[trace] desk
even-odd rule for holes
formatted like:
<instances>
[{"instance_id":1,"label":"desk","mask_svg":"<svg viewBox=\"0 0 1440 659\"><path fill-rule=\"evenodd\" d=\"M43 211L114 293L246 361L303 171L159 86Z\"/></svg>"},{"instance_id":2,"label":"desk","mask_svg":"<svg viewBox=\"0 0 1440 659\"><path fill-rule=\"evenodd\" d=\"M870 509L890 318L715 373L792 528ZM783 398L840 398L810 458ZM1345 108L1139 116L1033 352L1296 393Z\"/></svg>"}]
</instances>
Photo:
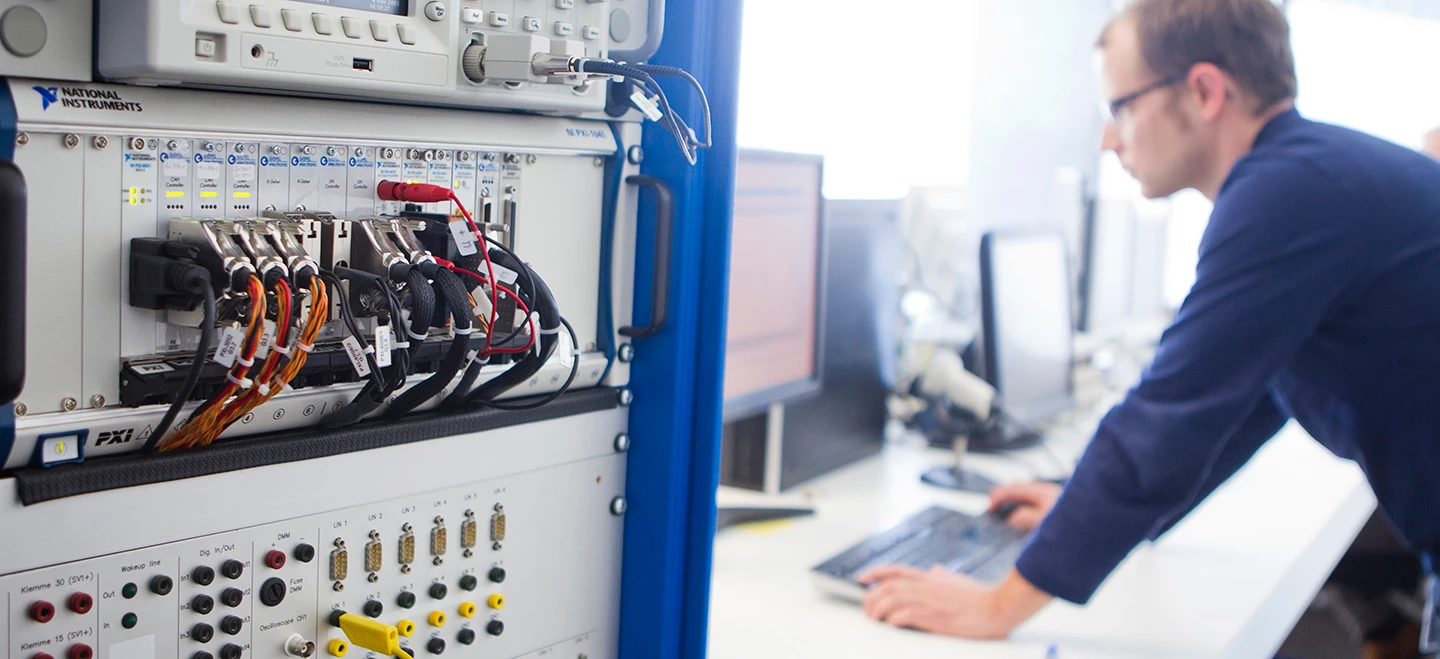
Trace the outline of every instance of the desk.
<instances>
[{"instance_id":1,"label":"desk","mask_svg":"<svg viewBox=\"0 0 1440 659\"><path fill-rule=\"evenodd\" d=\"M1136 548L1085 608L1056 600L1004 642L974 642L894 629L866 618L856 604L823 595L811 585L808 569L859 540L934 502L977 515L987 507L983 496L941 491L919 483L921 470L950 459L950 452L911 444L888 445L883 453L797 488L818 510L812 518L723 530L716 539L709 635L709 656L719 659L885 657L1044 658L1050 643L1057 643L1061 659L1108 657L1271 657L1374 508L1374 498L1356 465L1336 459L1292 424L1263 448L1251 462L1160 541ZM969 465L1004 480L1021 480L1040 470L997 456L973 456ZM1084 433L1060 434L1051 445L1064 461L1078 454ZM1038 468L1046 463L1032 453L1021 457Z\"/></svg>"}]
</instances>

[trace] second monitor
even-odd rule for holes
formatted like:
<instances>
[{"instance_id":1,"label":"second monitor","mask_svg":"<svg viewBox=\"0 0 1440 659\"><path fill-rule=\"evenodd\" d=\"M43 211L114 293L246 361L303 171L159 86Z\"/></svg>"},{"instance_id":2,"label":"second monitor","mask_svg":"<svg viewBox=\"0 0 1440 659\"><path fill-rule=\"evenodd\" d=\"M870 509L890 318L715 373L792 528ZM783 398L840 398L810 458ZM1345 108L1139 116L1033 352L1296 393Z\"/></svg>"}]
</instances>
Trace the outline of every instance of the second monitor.
<instances>
[{"instance_id":1,"label":"second monitor","mask_svg":"<svg viewBox=\"0 0 1440 659\"><path fill-rule=\"evenodd\" d=\"M1036 233L987 233L981 240L981 293L982 303L983 377L997 390L999 406L1009 418L1026 425L1040 422L1073 407L1073 327L1069 273L1065 242L1058 234Z\"/></svg>"}]
</instances>

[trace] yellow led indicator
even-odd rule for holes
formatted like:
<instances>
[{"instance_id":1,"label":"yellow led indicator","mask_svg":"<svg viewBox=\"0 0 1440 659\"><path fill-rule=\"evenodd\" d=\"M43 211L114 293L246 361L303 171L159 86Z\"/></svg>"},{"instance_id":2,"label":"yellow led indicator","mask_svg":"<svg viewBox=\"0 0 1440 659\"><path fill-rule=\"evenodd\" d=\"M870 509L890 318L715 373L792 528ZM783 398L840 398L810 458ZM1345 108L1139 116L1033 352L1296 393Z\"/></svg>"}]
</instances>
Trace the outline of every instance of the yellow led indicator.
<instances>
[{"instance_id":1,"label":"yellow led indicator","mask_svg":"<svg viewBox=\"0 0 1440 659\"><path fill-rule=\"evenodd\" d=\"M167 191L166 196L170 198L177 198L184 197L185 193L182 191Z\"/></svg>"},{"instance_id":2,"label":"yellow led indicator","mask_svg":"<svg viewBox=\"0 0 1440 659\"><path fill-rule=\"evenodd\" d=\"M130 187L128 191L131 196L136 195L138 192L137 188L133 187Z\"/></svg>"},{"instance_id":3,"label":"yellow led indicator","mask_svg":"<svg viewBox=\"0 0 1440 659\"><path fill-rule=\"evenodd\" d=\"M132 205L137 205L139 202L137 197L130 197L128 202Z\"/></svg>"},{"instance_id":4,"label":"yellow led indicator","mask_svg":"<svg viewBox=\"0 0 1440 659\"><path fill-rule=\"evenodd\" d=\"M460 181L454 181L453 184L453 188L455 189L459 189L461 185Z\"/></svg>"},{"instance_id":5,"label":"yellow led indicator","mask_svg":"<svg viewBox=\"0 0 1440 659\"><path fill-rule=\"evenodd\" d=\"M65 452L65 445L63 441L58 441L55 446L57 454L63 455Z\"/></svg>"},{"instance_id":6,"label":"yellow led indicator","mask_svg":"<svg viewBox=\"0 0 1440 659\"><path fill-rule=\"evenodd\" d=\"M218 197L218 192L212 191L202 191L200 194L201 197L209 198Z\"/></svg>"},{"instance_id":7,"label":"yellow led indicator","mask_svg":"<svg viewBox=\"0 0 1440 659\"><path fill-rule=\"evenodd\" d=\"M252 193L248 192L234 192L232 197L239 198L250 198Z\"/></svg>"}]
</instances>

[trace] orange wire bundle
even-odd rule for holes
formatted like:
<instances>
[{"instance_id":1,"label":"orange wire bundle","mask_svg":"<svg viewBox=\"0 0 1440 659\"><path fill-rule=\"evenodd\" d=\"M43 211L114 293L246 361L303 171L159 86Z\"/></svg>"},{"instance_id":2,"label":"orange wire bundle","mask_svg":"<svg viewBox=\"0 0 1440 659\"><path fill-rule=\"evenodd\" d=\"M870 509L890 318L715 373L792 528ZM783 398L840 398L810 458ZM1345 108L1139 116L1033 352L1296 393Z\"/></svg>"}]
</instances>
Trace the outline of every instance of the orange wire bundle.
<instances>
[{"instance_id":1,"label":"orange wire bundle","mask_svg":"<svg viewBox=\"0 0 1440 659\"><path fill-rule=\"evenodd\" d=\"M162 441L159 447L161 451L166 451L208 443L205 437L214 437L216 424L223 402L228 400L239 388L253 362L263 332L266 301L263 284L259 278L252 274L246 284L250 305L246 334L239 356L227 375L228 381L219 394L213 397L193 413L189 419L179 431Z\"/></svg>"},{"instance_id":2,"label":"orange wire bundle","mask_svg":"<svg viewBox=\"0 0 1440 659\"><path fill-rule=\"evenodd\" d=\"M271 380L279 369L283 354L280 350L268 354L251 386L237 398L229 402L219 415L216 427L216 436L256 406L262 395L260 388L268 392ZM277 311L275 346L287 346L290 336L291 315L293 306L293 296L289 285L284 279L277 281L275 288ZM200 443L207 444L213 441L215 437L210 437Z\"/></svg>"},{"instance_id":3,"label":"orange wire bundle","mask_svg":"<svg viewBox=\"0 0 1440 659\"><path fill-rule=\"evenodd\" d=\"M245 407L238 412L237 418L271 399L299 374L307 360L309 352L320 332L329 319L328 315L330 306L328 294L319 277L312 277L308 289L311 301L307 319L295 348L288 348L288 340L277 343L275 351L288 357L288 361L278 374L266 382L267 390L262 393L258 387L246 393Z\"/></svg>"}]
</instances>

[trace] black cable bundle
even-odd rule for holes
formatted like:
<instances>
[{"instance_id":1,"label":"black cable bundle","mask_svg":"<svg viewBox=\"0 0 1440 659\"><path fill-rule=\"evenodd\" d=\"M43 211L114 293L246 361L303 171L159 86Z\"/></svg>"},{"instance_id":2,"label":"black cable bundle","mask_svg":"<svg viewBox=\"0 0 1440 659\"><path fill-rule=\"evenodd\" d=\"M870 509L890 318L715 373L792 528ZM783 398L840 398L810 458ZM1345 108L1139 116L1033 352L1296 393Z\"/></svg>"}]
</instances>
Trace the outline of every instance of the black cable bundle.
<instances>
[{"instance_id":1,"label":"black cable bundle","mask_svg":"<svg viewBox=\"0 0 1440 659\"><path fill-rule=\"evenodd\" d=\"M200 326L201 336L194 352L189 370L175 399L143 447L146 452L154 451L193 392L206 363L215 332L214 327L216 320L216 297L207 271L197 267L198 274L195 278L198 288L203 296L203 309L204 317Z\"/></svg>"},{"instance_id":2,"label":"black cable bundle","mask_svg":"<svg viewBox=\"0 0 1440 659\"><path fill-rule=\"evenodd\" d=\"M324 417L319 424L322 428L330 429L353 425L382 405L389 395L403 386L408 373L410 352L396 350L391 366L380 369L377 361L371 358L372 372L381 374L378 379L372 378L351 402ZM367 283L378 291L386 303L387 311L385 316L392 331L400 320L400 303L386 280L371 273L338 267L335 274L353 282L362 281Z\"/></svg>"},{"instance_id":3,"label":"black cable bundle","mask_svg":"<svg viewBox=\"0 0 1440 659\"><path fill-rule=\"evenodd\" d=\"M444 308L448 311L456 332L456 336L438 368L430 377L401 394L387 411L387 416L397 417L407 413L438 394L454 379L466 357L472 326L471 317L472 313L467 292L457 276L447 270L436 268L432 276L435 288L439 291Z\"/></svg>"},{"instance_id":4,"label":"black cable bundle","mask_svg":"<svg viewBox=\"0 0 1440 659\"><path fill-rule=\"evenodd\" d=\"M435 292L425 274L417 267L412 267L406 275L406 281L409 294L408 299L411 308L410 325L406 342L410 342L410 352L412 356L420 350L427 335L430 323L435 313L436 299Z\"/></svg>"},{"instance_id":5,"label":"black cable bundle","mask_svg":"<svg viewBox=\"0 0 1440 659\"><path fill-rule=\"evenodd\" d=\"M563 325L568 328L568 324L560 317L558 306L552 293L543 280L511 251L499 243L491 240L501 251L501 255L491 257L500 265L515 271L528 279L533 295L532 310L538 313L540 317L538 340L540 345L539 355L528 351L524 358L503 373L466 394L465 401L473 405L480 405L501 409L510 409L506 406L495 402L496 398L512 388L526 381L541 369L555 351L559 338L557 330ZM578 358L572 366L571 377L550 401L565 391L573 380L578 364ZM466 376L469 383L473 383L472 373L467 372ZM479 364L471 366L478 377ZM468 383L462 383L461 391L468 389ZM545 321L551 321L548 328Z\"/></svg>"},{"instance_id":6,"label":"black cable bundle","mask_svg":"<svg viewBox=\"0 0 1440 659\"><path fill-rule=\"evenodd\" d=\"M708 148L710 137L708 133L709 115L708 103L701 90L701 98L704 103L707 128L706 142L700 141L682 118L671 107L664 91L651 74L668 76L681 75L688 77L693 81L693 77L679 69L672 67L655 67L647 71L647 66L635 65L612 61L592 60L581 61L580 73L599 73L614 76L620 76L639 81L643 88L651 88L657 98L662 114L660 121L662 126L673 135L684 156L691 165L696 164L699 148ZM693 82L694 86L699 89L699 82Z\"/></svg>"}]
</instances>

